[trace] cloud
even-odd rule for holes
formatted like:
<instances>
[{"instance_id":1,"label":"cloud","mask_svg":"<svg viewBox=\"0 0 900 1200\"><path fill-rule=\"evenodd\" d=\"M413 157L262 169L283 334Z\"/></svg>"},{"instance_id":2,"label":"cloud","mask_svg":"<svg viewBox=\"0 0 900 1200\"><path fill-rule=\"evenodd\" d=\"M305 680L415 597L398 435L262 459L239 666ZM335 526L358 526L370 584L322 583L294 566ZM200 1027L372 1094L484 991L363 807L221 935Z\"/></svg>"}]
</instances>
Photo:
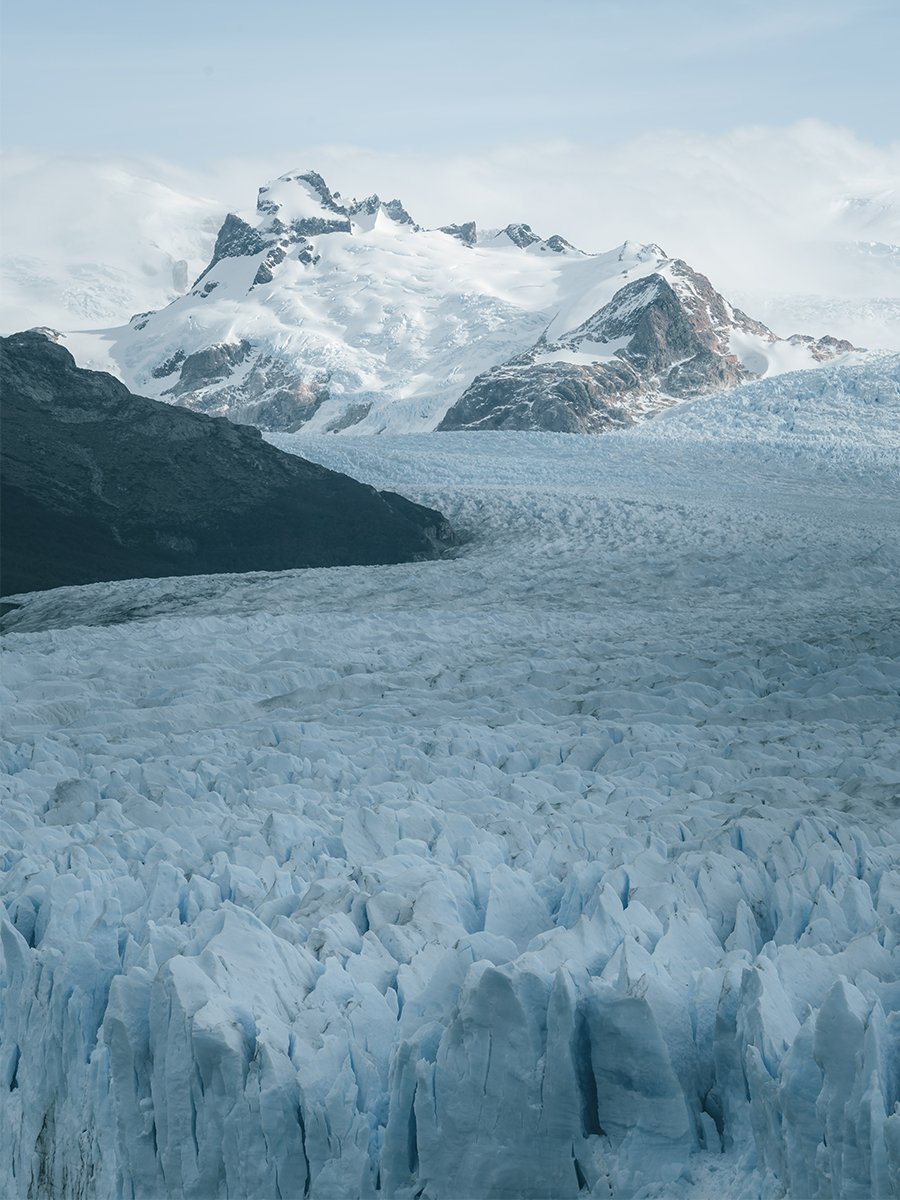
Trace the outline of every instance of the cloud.
<instances>
[{"instance_id":1,"label":"cloud","mask_svg":"<svg viewBox=\"0 0 900 1200\"><path fill-rule=\"evenodd\" d=\"M315 167L343 195L399 196L420 223L431 226L472 219L485 228L525 220L544 236L558 232L586 250L605 250L627 239L656 242L706 273L723 292L788 333L810 306L775 304L777 297L828 297L831 329L870 344L894 344L900 291L900 252L861 253L847 245L856 242L900 245L900 143L884 147L865 142L847 130L810 120L783 127L747 126L719 135L663 131L609 144L586 144L564 139L497 145L489 152L458 154L386 152L368 147L300 144L279 153L224 158L199 171L151 160L107 160L100 156L20 156L9 171L3 229L20 254L42 259L51 245L58 264L76 243L78 261L114 261L119 271L136 270L131 294L137 304L139 276L150 264L164 276L169 258L195 260L209 251L210 223L229 210L252 212L259 184L290 169ZM872 298L894 302L894 308L865 306ZM156 217L147 212L148 197L155 197Z\"/></svg>"},{"instance_id":2,"label":"cloud","mask_svg":"<svg viewBox=\"0 0 900 1200\"><path fill-rule=\"evenodd\" d=\"M900 143L885 148L867 143L848 131L810 119L784 128L749 126L718 135L660 131L612 145L587 145L564 140L495 146L489 153L442 155L386 153L360 147L300 146L278 157L221 161L197 181L205 192L228 196L230 205L244 207L253 202L259 181L296 166L316 166L342 193L399 195L419 221L430 226L474 218L481 226L502 226L512 220L529 222L544 235L557 231L587 250L604 250L626 239L656 242L734 286L800 291L873 292L874 279L831 279L827 262L816 264L812 248L857 238L900 243ZM869 211L870 227L848 215L848 200L858 197L882 200Z\"/></svg>"}]
</instances>

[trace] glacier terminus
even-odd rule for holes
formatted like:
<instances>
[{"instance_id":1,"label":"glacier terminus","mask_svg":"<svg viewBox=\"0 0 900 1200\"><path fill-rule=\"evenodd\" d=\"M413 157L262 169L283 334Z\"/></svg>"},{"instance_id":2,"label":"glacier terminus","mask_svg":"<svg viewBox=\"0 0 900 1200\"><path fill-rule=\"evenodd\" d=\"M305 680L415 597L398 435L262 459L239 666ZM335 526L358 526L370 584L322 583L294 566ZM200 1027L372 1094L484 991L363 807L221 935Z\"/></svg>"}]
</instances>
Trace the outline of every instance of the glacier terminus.
<instances>
[{"instance_id":1,"label":"glacier terminus","mask_svg":"<svg viewBox=\"0 0 900 1200\"><path fill-rule=\"evenodd\" d=\"M12 1197L289 1200L637 1197L889 1199L900 1188L900 750L898 648L900 363L888 357L767 378L602 436L482 430L355 438L305 431L266 434L279 447L445 513L461 537L454 556L414 563L102 583L17 596L6 614L0 834L0 1194Z\"/></svg>"}]
</instances>

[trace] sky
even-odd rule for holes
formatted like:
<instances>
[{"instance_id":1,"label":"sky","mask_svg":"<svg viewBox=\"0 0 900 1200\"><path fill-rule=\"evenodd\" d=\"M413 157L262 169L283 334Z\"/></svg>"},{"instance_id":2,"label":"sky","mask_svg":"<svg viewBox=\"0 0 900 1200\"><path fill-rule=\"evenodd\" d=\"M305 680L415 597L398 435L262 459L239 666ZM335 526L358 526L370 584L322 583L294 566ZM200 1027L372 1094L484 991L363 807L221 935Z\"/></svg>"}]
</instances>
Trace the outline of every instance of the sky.
<instances>
[{"instance_id":1,"label":"sky","mask_svg":"<svg viewBox=\"0 0 900 1200\"><path fill-rule=\"evenodd\" d=\"M248 151L265 153L286 145L340 144L407 153L452 153L554 138L593 145L617 142L664 128L714 134L745 125L787 125L810 117L837 126L880 146L897 139L900 102L895 55L900 41L900 3L894 0L458 0L451 4L425 0L345 0L334 4L296 0L156 0L147 6L112 0L43 0L39 3L5 3L2 21L3 143L18 149L152 155L191 165Z\"/></svg>"}]
</instances>

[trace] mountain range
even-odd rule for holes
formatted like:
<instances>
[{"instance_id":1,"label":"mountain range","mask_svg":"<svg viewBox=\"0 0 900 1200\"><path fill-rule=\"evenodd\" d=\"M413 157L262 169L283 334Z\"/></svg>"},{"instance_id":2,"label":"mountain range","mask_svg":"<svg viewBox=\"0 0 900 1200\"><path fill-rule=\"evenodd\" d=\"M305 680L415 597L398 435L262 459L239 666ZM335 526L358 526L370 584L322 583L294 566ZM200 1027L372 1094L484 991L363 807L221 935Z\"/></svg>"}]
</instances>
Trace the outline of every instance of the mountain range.
<instances>
[{"instance_id":1,"label":"mountain range","mask_svg":"<svg viewBox=\"0 0 900 1200\"><path fill-rule=\"evenodd\" d=\"M785 340L728 303L705 277L654 244L625 243L604 254L585 253L557 233L544 237L524 222L482 231L471 221L424 230L397 199L345 199L314 171L289 173L260 188L253 221L230 213L221 224L210 261L186 293L158 311L138 314L125 326L71 336L68 344L80 360L110 366L134 392L271 430L375 433L467 428L541 429L592 432L627 424L673 403L765 376L855 356L847 340L796 335Z\"/></svg>"}]
</instances>

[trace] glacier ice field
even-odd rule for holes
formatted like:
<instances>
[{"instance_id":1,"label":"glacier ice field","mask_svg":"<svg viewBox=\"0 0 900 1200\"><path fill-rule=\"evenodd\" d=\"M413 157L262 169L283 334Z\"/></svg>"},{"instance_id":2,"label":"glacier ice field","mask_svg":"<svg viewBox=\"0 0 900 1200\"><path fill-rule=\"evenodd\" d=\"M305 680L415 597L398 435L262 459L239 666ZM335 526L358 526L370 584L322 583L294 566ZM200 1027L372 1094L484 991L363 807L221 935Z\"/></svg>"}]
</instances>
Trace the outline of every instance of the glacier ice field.
<instances>
[{"instance_id":1,"label":"glacier ice field","mask_svg":"<svg viewBox=\"0 0 900 1200\"><path fill-rule=\"evenodd\" d=\"M421 564L100 584L31 595L5 618L0 833L0 1192L4 1197L462 1200L583 1197L886 1198L900 1191L900 358L785 376L681 407L628 432L599 436L485 433L355 438L270 434L276 444L443 510L463 537L453 557Z\"/></svg>"}]
</instances>

